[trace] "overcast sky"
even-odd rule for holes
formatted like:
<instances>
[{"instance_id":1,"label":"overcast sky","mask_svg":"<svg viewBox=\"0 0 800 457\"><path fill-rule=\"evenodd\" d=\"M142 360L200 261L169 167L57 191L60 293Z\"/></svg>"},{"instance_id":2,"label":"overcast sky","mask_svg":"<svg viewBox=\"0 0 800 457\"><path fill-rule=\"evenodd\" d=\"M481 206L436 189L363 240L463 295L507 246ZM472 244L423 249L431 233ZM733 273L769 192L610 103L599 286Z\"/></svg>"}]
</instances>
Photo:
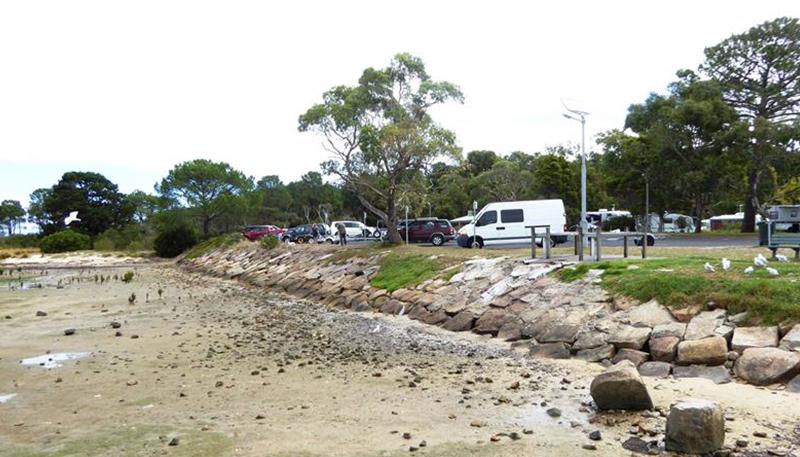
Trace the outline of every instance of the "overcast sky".
<instances>
[{"instance_id":1,"label":"overcast sky","mask_svg":"<svg viewBox=\"0 0 800 457\"><path fill-rule=\"evenodd\" d=\"M250 2L246 1L1 1L0 2L0 197L26 201L32 189L52 186L66 170L100 171L127 192L137 189L148 191L178 162L199 158L225 161L255 177L277 173L285 182L296 179L328 157L317 135L297 132L297 117L333 85L354 84L364 67L384 67L396 52L409 52L423 58L432 77L458 83L465 94L465 103L435 109L434 116L440 124L455 131L463 150L490 149L502 154L517 150L537 152L549 145L580 141L580 125L562 117L561 99L577 100L588 112L587 135L621 127L628 107L654 91L663 91L679 68L695 68L702 61L704 48L777 16L800 16L800 1L565 1L561 2L361 1Z\"/></svg>"}]
</instances>

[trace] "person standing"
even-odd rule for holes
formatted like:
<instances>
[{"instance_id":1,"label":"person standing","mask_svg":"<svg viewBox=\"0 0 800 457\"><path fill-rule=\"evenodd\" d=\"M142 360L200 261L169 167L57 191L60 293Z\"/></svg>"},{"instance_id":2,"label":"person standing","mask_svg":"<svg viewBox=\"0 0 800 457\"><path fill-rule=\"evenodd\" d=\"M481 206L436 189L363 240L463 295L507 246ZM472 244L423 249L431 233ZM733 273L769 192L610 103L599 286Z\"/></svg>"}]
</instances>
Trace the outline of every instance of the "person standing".
<instances>
[{"instance_id":1,"label":"person standing","mask_svg":"<svg viewBox=\"0 0 800 457\"><path fill-rule=\"evenodd\" d=\"M339 239L339 243L341 246L345 246L347 244L346 239L346 229L344 225L345 224L339 223L335 225L337 226L336 227Z\"/></svg>"}]
</instances>

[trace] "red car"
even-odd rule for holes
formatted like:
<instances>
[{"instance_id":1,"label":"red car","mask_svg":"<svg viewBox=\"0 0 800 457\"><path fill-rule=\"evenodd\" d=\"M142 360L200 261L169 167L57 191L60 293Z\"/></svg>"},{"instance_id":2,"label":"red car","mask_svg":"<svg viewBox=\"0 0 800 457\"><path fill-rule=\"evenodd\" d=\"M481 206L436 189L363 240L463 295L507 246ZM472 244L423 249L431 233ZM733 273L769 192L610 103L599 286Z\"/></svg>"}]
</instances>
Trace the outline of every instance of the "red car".
<instances>
[{"instance_id":1,"label":"red car","mask_svg":"<svg viewBox=\"0 0 800 457\"><path fill-rule=\"evenodd\" d=\"M455 239L455 231L448 220L435 218L424 218L401 222L398 229L402 238L406 239L406 224L408 227L408 238L409 242L429 242L436 246L441 246L447 242Z\"/></svg>"},{"instance_id":2,"label":"red car","mask_svg":"<svg viewBox=\"0 0 800 457\"><path fill-rule=\"evenodd\" d=\"M254 225L245 227L242 233L244 237L251 241L257 240L265 236L274 236L279 239L286 230L273 225Z\"/></svg>"}]
</instances>

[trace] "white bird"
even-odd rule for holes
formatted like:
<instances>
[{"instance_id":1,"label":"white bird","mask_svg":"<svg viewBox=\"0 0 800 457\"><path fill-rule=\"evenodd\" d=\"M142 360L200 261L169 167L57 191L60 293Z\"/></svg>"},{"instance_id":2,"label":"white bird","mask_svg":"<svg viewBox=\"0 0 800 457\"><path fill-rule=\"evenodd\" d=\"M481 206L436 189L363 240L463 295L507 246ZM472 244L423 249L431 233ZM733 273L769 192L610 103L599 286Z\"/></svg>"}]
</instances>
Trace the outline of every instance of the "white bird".
<instances>
[{"instance_id":1,"label":"white bird","mask_svg":"<svg viewBox=\"0 0 800 457\"><path fill-rule=\"evenodd\" d=\"M731 268L731 263L727 258L723 258L721 262L723 270L727 271L728 270Z\"/></svg>"},{"instance_id":2,"label":"white bird","mask_svg":"<svg viewBox=\"0 0 800 457\"><path fill-rule=\"evenodd\" d=\"M707 261L704 265L704 268L706 272L715 272L715 269L713 265L712 265L708 262Z\"/></svg>"},{"instance_id":3,"label":"white bird","mask_svg":"<svg viewBox=\"0 0 800 457\"><path fill-rule=\"evenodd\" d=\"M775 270L777 269L771 267L767 267L766 270L770 277L771 276L778 276L779 274L778 270Z\"/></svg>"},{"instance_id":4,"label":"white bird","mask_svg":"<svg viewBox=\"0 0 800 457\"><path fill-rule=\"evenodd\" d=\"M405 312L405 306L404 304L401 308L400 313L399 311L398 316L403 316Z\"/></svg>"},{"instance_id":5,"label":"white bird","mask_svg":"<svg viewBox=\"0 0 800 457\"><path fill-rule=\"evenodd\" d=\"M751 275L754 271L754 270L753 266L748 266L748 267L744 269L744 273L749 275L750 273Z\"/></svg>"},{"instance_id":6,"label":"white bird","mask_svg":"<svg viewBox=\"0 0 800 457\"><path fill-rule=\"evenodd\" d=\"M755 266L762 267L766 267L768 263L768 262L764 257L759 254L759 255L754 258L754 262Z\"/></svg>"},{"instance_id":7,"label":"white bird","mask_svg":"<svg viewBox=\"0 0 800 457\"><path fill-rule=\"evenodd\" d=\"M376 333L380 331L382 325L378 324L369 332L372 333Z\"/></svg>"},{"instance_id":8,"label":"white bird","mask_svg":"<svg viewBox=\"0 0 800 457\"><path fill-rule=\"evenodd\" d=\"M78 211L71 211L67 217L65 217L64 222L65 226L69 226L72 222L79 222L82 220L77 217L78 213Z\"/></svg>"},{"instance_id":9,"label":"white bird","mask_svg":"<svg viewBox=\"0 0 800 457\"><path fill-rule=\"evenodd\" d=\"M775 257L779 262L788 262L789 260L787 256L780 254L776 254Z\"/></svg>"}]
</instances>

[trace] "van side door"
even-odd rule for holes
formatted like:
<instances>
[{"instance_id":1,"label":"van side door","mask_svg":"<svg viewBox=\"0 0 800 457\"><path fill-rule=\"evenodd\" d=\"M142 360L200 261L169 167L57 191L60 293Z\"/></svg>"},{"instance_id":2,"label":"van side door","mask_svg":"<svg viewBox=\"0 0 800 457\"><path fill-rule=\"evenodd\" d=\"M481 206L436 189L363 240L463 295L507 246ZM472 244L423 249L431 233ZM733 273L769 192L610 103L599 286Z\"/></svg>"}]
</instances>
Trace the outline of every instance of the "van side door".
<instances>
[{"instance_id":1,"label":"van side door","mask_svg":"<svg viewBox=\"0 0 800 457\"><path fill-rule=\"evenodd\" d=\"M521 208L514 208L512 209L504 209L500 211L500 223L499 225L505 228L503 237L507 238L506 242L515 243L529 242L530 234L530 229L526 229L525 226L524 210Z\"/></svg>"},{"instance_id":2,"label":"van side door","mask_svg":"<svg viewBox=\"0 0 800 457\"><path fill-rule=\"evenodd\" d=\"M497 210L488 210L483 213L475 223L476 230L476 235L484 240L484 244L495 244L503 241L496 239L504 237L505 229L502 225L498 225Z\"/></svg>"}]
</instances>

